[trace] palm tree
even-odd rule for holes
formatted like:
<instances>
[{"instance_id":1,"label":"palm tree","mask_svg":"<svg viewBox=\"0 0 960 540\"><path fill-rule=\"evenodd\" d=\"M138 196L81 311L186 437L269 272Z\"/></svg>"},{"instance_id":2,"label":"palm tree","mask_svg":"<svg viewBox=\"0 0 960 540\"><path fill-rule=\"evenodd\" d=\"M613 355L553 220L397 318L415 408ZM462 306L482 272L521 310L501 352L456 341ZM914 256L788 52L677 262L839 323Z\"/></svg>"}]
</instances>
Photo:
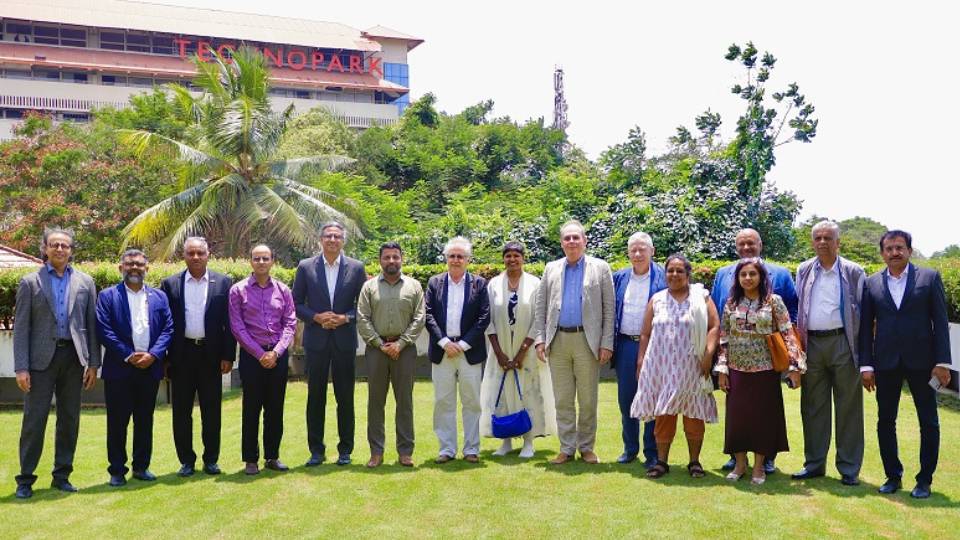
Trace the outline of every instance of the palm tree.
<instances>
[{"instance_id":1,"label":"palm tree","mask_svg":"<svg viewBox=\"0 0 960 540\"><path fill-rule=\"evenodd\" d=\"M182 191L143 211L124 228L124 247L131 245L147 246L151 254L162 259L169 259L188 236L206 235L219 241L219 251L228 256L244 256L251 241L269 241L276 247L290 246L311 249L317 244L320 223L333 219L341 221L354 236L360 236L350 201L339 200L333 195L301 182L309 170L335 170L353 162L350 157L325 155L277 160L277 150L293 111L292 105L280 114L272 111L268 97L269 73L264 57L255 49L241 48L229 60L217 55L212 63L194 59L198 74L193 83L204 91L198 98L180 84L168 86L181 111L193 120L189 144L154 133L140 130L124 130L120 138L138 152L155 151L165 152L182 166Z\"/></svg>"}]
</instances>

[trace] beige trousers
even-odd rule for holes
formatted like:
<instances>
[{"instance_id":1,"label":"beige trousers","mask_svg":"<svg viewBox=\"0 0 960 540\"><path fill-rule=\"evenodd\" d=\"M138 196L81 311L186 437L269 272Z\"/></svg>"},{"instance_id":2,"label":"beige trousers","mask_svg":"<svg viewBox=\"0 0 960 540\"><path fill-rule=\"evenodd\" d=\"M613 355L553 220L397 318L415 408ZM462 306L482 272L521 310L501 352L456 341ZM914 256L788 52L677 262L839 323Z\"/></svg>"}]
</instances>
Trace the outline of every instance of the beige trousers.
<instances>
[{"instance_id":1,"label":"beige trousers","mask_svg":"<svg viewBox=\"0 0 960 540\"><path fill-rule=\"evenodd\" d=\"M548 359L554 391L560 452L572 456L578 451L593 451L596 437L597 422L599 370L599 362L590 348L583 332L573 333L557 332L549 348ZM579 405L579 417L576 411Z\"/></svg>"}]
</instances>

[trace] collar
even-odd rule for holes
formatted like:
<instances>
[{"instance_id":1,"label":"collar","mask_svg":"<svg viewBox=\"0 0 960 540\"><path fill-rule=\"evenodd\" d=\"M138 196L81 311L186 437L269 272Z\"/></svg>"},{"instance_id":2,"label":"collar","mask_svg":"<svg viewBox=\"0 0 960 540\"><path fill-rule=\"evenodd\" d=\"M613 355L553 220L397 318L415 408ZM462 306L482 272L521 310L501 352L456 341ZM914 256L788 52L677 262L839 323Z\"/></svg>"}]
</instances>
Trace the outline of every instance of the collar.
<instances>
[{"instance_id":1,"label":"collar","mask_svg":"<svg viewBox=\"0 0 960 540\"><path fill-rule=\"evenodd\" d=\"M205 281L209 282L209 270L206 270L201 278L197 279L193 277L191 273L187 269L186 274L185 281L189 282L191 280L198 283Z\"/></svg>"},{"instance_id":2,"label":"collar","mask_svg":"<svg viewBox=\"0 0 960 540\"><path fill-rule=\"evenodd\" d=\"M401 271L399 280L394 284L392 284L388 281L386 280L385 276L382 272L378 274L377 279L386 283L389 285L395 285L402 284L406 278L406 277Z\"/></svg>"},{"instance_id":3,"label":"collar","mask_svg":"<svg viewBox=\"0 0 960 540\"><path fill-rule=\"evenodd\" d=\"M322 252L319 257L322 259L323 263L326 267L335 267L339 266L342 262L343 254L341 253L339 254L332 264L327 262L326 258Z\"/></svg>"},{"instance_id":4,"label":"collar","mask_svg":"<svg viewBox=\"0 0 960 540\"><path fill-rule=\"evenodd\" d=\"M48 272L53 276L58 277L55 268L48 262L44 263L44 264ZM68 263L64 271L64 277L72 273L72 266Z\"/></svg>"},{"instance_id":5,"label":"collar","mask_svg":"<svg viewBox=\"0 0 960 540\"><path fill-rule=\"evenodd\" d=\"M833 274L839 274L840 260L839 256L838 256L830 270L825 269L821 264L819 258L816 258L815 269L818 274L822 273Z\"/></svg>"},{"instance_id":6,"label":"collar","mask_svg":"<svg viewBox=\"0 0 960 540\"><path fill-rule=\"evenodd\" d=\"M884 271L888 279L899 281L904 279L908 277L911 270L911 265L909 262L899 277L894 277L890 272L888 267Z\"/></svg>"},{"instance_id":7,"label":"collar","mask_svg":"<svg viewBox=\"0 0 960 540\"><path fill-rule=\"evenodd\" d=\"M468 278L468 272L464 273L459 281L453 279L449 272L447 272L447 278L448 284L452 284L454 286L461 286L465 284Z\"/></svg>"},{"instance_id":8,"label":"collar","mask_svg":"<svg viewBox=\"0 0 960 540\"><path fill-rule=\"evenodd\" d=\"M630 278L633 280L639 280L650 279L652 272L652 262L646 273L642 274L636 274L631 267Z\"/></svg>"},{"instance_id":9,"label":"collar","mask_svg":"<svg viewBox=\"0 0 960 540\"><path fill-rule=\"evenodd\" d=\"M265 289L273 287L275 283L275 279L270 275L269 280L265 287L260 287L254 274L252 272L248 279L248 286L253 286L258 288Z\"/></svg>"},{"instance_id":10,"label":"collar","mask_svg":"<svg viewBox=\"0 0 960 540\"><path fill-rule=\"evenodd\" d=\"M564 262L564 269L570 269L574 267L578 269L584 269L586 256L585 253L574 265L570 265L566 258L562 259Z\"/></svg>"},{"instance_id":11,"label":"collar","mask_svg":"<svg viewBox=\"0 0 960 540\"><path fill-rule=\"evenodd\" d=\"M143 285L140 290L141 291L134 291L128 287L126 283L122 283L123 286L125 290L128 295L135 295L145 294L147 290L147 289L146 285Z\"/></svg>"}]
</instances>

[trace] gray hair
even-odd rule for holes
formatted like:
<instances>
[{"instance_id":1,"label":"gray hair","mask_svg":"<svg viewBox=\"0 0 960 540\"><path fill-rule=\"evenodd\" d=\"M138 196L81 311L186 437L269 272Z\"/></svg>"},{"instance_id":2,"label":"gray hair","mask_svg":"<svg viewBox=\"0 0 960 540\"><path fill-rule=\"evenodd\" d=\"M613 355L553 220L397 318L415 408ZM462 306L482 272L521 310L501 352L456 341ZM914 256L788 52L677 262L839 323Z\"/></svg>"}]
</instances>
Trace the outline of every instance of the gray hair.
<instances>
[{"instance_id":1,"label":"gray hair","mask_svg":"<svg viewBox=\"0 0 960 540\"><path fill-rule=\"evenodd\" d=\"M654 248L652 239L649 234L639 231L632 234L628 240L627 244L628 250L631 245L637 243L641 243L651 248Z\"/></svg>"},{"instance_id":2,"label":"gray hair","mask_svg":"<svg viewBox=\"0 0 960 540\"><path fill-rule=\"evenodd\" d=\"M450 239L445 245L442 252L445 257L447 256L452 248L458 247L464 250L465 253L468 258L472 258L472 243L465 237L461 236L457 236Z\"/></svg>"},{"instance_id":3,"label":"gray hair","mask_svg":"<svg viewBox=\"0 0 960 540\"><path fill-rule=\"evenodd\" d=\"M830 230L833 234L835 239L840 239L840 229L839 225L835 222L830 220L822 220L814 225L811 230L811 240L815 235L818 230L826 229Z\"/></svg>"},{"instance_id":4,"label":"gray hair","mask_svg":"<svg viewBox=\"0 0 960 540\"><path fill-rule=\"evenodd\" d=\"M46 252L47 241L50 236L54 234L59 234L68 236L71 248L73 248L75 243L75 235L73 229L68 229L56 227L45 227L42 237L40 248L41 260L45 262L48 260ZM72 252L68 260L72 262L73 258Z\"/></svg>"},{"instance_id":5,"label":"gray hair","mask_svg":"<svg viewBox=\"0 0 960 540\"><path fill-rule=\"evenodd\" d=\"M581 237L586 238L585 229L583 225L580 221L575 219L571 219L564 223L560 228L560 234L562 238L564 230L571 227L575 227L579 230Z\"/></svg>"},{"instance_id":6,"label":"gray hair","mask_svg":"<svg viewBox=\"0 0 960 540\"><path fill-rule=\"evenodd\" d=\"M335 228L339 229L345 242L347 238L347 232L343 224L336 221L330 221L323 224L320 229L321 236L326 229L331 228Z\"/></svg>"},{"instance_id":7,"label":"gray hair","mask_svg":"<svg viewBox=\"0 0 960 540\"><path fill-rule=\"evenodd\" d=\"M135 257L139 256L143 258L145 262L150 262L147 256L142 250L135 248L130 248L123 252L120 258L120 262L123 263L124 260L130 257Z\"/></svg>"},{"instance_id":8,"label":"gray hair","mask_svg":"<svg viewBox=\"0 0 960 540\"><path fill-rule=\"evenodd\" d=\"M198 236L193 236L186 238L183 244L183 249L185 253L188 244L192 242L201 244L205 251L209 252L209 247L207 241L204 237Z\"/></svg>"}]
</instances>

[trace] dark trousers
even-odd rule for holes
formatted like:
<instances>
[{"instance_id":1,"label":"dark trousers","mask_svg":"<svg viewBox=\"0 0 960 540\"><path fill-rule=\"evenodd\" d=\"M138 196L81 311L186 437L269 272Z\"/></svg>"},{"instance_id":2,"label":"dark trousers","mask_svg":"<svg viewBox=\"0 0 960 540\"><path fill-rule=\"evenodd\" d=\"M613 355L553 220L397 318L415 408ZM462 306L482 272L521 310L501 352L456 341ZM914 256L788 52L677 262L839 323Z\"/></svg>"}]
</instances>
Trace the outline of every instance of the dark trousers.
<instances>
[{"instance_id":1,"label":"dark trousers","mask_svg":"<svg viewBox=\"0 0 960 540\"><path fill-rule=\"evenodd\" d=\"M334 392L337 404L337 422L339 441L337 448L339 455L350 455L354 448L355 421L354 398L355 374L355 348L345 351L339 350L334 339L330 336L325 347L321 349L306 349L306 366L308 389L306 416L308 444L311 454L320 455L325 454L324 432L328 382L332 376Z\"/></svg>"},{"instance_id":2,"label":"dark trousers","mask_svg":"<svg viewBox=\"0 0 960 540\"><path fill-rule=\"evenodd\" d=\"M879 447L885 473L888 478L900 478L903 473L903 466L898 456L898 446L896 432L896 424L902 387L905 379L908 385L916 408L920 431L920 470L915 477L918 483L931 484L938 460L940 433L937 408L936 393L928 383L931 376L930 370L908 370L901 367L891 370L878 370L875 375L876 379L876 396L878 407L878 419L877 428Z\"/></svg>"},{"instance_id":3,"label":"dark trousers","mask_svg":"<svg viewBox=\"0 0 960 540\"><path fill-rule=\"evenodd\" d=\"M180 361L174 368L171 374L172 394L171 398L173 434L178 459L183 464L195 465L197 456L193 448L193 411L195 397L199 402L201 421L201 436L204 448L202 459L204 464L218 463L220 448L222 383L218 360L216 366L212 366L203 346L191 341L187 341Z\"/></svg>"},{"instance_id":4,"label":"dark trousers","mask_svg":"<svg viewBox=\"0 0 960 540\"><path fill-rule=\"evenodd\" d=\"M378 349L368 345L365 352L368 375L369 398L368 403L368 440L372 455L383 455L385 443L385 408L388 391L392 384L396 405L395 414L396 444L399 456L411 456L414 450L415 438L413 407L413 393L416 364L416 345L407 345L395 361Z\"/></svg>"},{"instance_id":5,"label":"dark trousers","mask_svg":"<svg viewBox=\"0 0 960 540\"><path fill-rule=\"evenodd\" d=\"M53 360L47 369L42 371L30 370L31 388L24 396L24 405L19 450L21 473L15 478L18 484L32 485L38 477L34 474L42 454L46 426L52 399L55 394L57 419L56 425L54 467L52 473L54 480L67 480L73 469L73 460L78 439L83 368L72 345L57 347Z\"/></svg>"},{"instance_id":6,"label":"dark trousers","mask_svg":"<svg viewBox=\"0 0 960 540\"><path fill-rule=\"evenodd\" d=\"M263 436L264 458L268 460L278 459L283 430L283 413L288 367L288 352L278 358L277 365L270 369L262 368L258 359L241 349L239 364L243 392L242 405L242 457L244 462L250 463L259 462L259 428L261 411L263 415Z\"/></svg>"},{"instance_id":7,"label":"dark trousers","mask_svg":"<svg viewBox=\"0 0 960 540\"><path fill-rule=\"evenodd\" d=\"M637 391L637 382L636 362L639 349L639 342L617 335L615 350L615 366L618 383L618 399L622 424L622 437L624 445L624 453L631 456L639 454L640 450L639 434L640 430L640 420L630 417L630 409ZM644 422L643 437L643 454L647 461L657 459L656 441L654 435L655 420Z\"/></svg>"},{"instance_id":8,"label":"dark trousers","mask_svg":"<svg viewBox=\"0 0 960 540\"><path fill-rule=\"evenodd\" d=\"M126 466L128 456L126 451L127 431L131 416L133 420L133 440L132 467L134 471L144 471L149 468L152 452L153 421L159 383L150 370L135 369L130 376L122 379L104 380L104 391L107 414L107 451L109 464L108 471L111 475L125 475L129 470Z\"/></svg>"}]
</instances>

